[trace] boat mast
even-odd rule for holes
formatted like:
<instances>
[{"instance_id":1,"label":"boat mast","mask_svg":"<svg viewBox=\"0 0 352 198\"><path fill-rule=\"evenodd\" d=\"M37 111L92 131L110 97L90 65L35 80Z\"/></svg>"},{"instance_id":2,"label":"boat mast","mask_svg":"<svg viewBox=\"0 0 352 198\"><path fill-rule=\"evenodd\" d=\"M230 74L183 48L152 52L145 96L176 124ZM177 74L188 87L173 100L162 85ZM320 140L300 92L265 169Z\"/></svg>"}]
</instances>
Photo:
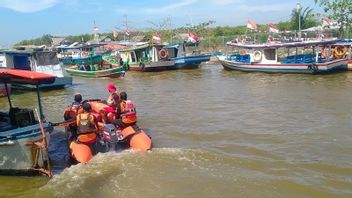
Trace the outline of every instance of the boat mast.
<instances>
[{"instance_id":1,"label":"boat mast","mask_svg":"<svg viewBox=\"0 0 352 198\"><path fill-rule=\"evenodd\" d=\"M12 104L9 91L8 88L6 81L4 84L5 86L7 96L10 108L11 109L12 108Z\"/></svg>"}]
</instances>

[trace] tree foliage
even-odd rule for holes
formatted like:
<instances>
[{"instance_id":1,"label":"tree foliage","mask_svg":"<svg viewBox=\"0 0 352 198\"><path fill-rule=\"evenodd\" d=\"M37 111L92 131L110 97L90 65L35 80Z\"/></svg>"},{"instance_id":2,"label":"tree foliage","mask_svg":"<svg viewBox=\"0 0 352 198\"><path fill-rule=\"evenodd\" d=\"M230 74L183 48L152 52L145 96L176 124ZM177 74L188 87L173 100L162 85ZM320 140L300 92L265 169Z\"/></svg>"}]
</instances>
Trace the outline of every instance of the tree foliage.
<instances>
[{"instance_id":1,"label":"tree foliage","mask_svg":"<svg viewBox=\"0 0 352 198\"><path fill-rule=\"evenodd\" d=\"M318 20L316 20L315 16L312 9L308 7L304 8L303 7L299 9L300 10L294 9L292 11L291 18L290 23L291 21L291 30L298 30L299 28L299 21L301 24L301 29L304 29L312 27L317 25L318 24Z\"/></svg>"},{"instance_id":2,"label":"tree foliage","mask_svg":"<svg viewBox=\"0 0 352 198\"><path fill-rule=\"evenodd\" d=\"M339 29L340 37L344 36L344 31L345 27L349 32L350 23L352 22L352 1L350 0L315 0L315 3L319 3L320 6L323 6L325 12L328 12L330 18L337 21L340 25Z\"/></svg>"}]
</instances>

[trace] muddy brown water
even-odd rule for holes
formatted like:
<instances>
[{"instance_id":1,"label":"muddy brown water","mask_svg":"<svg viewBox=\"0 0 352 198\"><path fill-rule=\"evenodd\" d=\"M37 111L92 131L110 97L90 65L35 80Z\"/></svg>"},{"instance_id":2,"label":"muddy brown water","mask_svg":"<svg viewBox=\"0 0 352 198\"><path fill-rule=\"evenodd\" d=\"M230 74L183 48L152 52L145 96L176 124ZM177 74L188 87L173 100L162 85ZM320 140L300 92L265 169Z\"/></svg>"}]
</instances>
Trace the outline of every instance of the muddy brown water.
<instances>
[{"instance_id":1,"label":"muddy brown water","mask_svg":"<svg viewBox=\"0 0 352 198\"><path fill-rule=\"evenodd\" d=\"M233 71L224 71L220 65L212 64L193 70L183 70L155 73L128 72L125 79L90 79L75 77L73 86L63 90L46 91L42 93L44 108L48 120L53 122L62 120L62 114L65 106L71 102L74 93L79 92L86 98L106 98L108 94L104 87L108 82L115 82L120 90L125 90L136 105L139 118L139 125L153 137L154 150L146 154L128 151L113 153L98 154L88 165L76 165L65 169L60 165L56 166L55 175L51 180L41 177L0 177L0 197L102 197L145 198L190 197L194 198L229 197L352 197L352 73L340 73L328 75L311 75L248 73ZM62 129L58 128L52 136L51 153L56 162L65 159L61 156L65 146ZM36 100L34 93L18 93L13 96L15 105L32 107ZM1 107L6 108L6 98L1 98L0 103Z\"/></svg>"}]
</instances>

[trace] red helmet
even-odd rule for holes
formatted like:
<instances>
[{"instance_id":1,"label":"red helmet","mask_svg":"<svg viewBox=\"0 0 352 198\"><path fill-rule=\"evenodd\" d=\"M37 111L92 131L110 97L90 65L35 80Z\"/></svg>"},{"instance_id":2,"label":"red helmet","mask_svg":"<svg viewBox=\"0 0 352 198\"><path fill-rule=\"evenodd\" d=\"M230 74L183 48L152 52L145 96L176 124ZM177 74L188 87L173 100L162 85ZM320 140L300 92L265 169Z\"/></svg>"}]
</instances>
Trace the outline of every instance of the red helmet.
<instances>
[{"instance_id":1,"label":"red helmet","mask_svg":"<svg viewBox=\"0 0 352 198\"><path fill-rule=\"evenodd\" d=\"M106 87L107 90L110 91L116 91L117 90L115 85L113 83L109 83Z\"/></svg>"}]
</instances>

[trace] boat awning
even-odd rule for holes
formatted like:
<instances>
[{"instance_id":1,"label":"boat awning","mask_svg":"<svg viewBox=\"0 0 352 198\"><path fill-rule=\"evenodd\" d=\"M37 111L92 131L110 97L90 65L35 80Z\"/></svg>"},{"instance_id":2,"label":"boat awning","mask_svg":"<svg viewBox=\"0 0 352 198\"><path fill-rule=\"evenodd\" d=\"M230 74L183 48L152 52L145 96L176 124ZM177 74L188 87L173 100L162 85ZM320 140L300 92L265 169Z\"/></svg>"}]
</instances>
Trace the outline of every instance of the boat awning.
<instances>
[{"instance_id":1,"label":"boat awning","mask_svg":"<svg viewBox=\"0 0 352 198\"><path fill-rule=\"evenodd\" d=\"M335 44L341 40L335 39L331 39L329 40L319 40L303 41L299 42L281 43L275 43L255 44L244 44L228 42L227 45L242 48L252 49L273 48L295 48L300 47L319 46L330 45Z\"/></svg>"},{"instance_id":2,"label":"boat awning","mask_svg":"<svg viewBox=\"0 0 352 198\"><path fill-rule=\"evenodd\" d=\"M0 82L3 83L11 83L28 84L35 85L46 84L50 84L54 82L56 77L57 76L42 73L25 70L5 69L0 69Z\"/></svg>"}]
</instances>

